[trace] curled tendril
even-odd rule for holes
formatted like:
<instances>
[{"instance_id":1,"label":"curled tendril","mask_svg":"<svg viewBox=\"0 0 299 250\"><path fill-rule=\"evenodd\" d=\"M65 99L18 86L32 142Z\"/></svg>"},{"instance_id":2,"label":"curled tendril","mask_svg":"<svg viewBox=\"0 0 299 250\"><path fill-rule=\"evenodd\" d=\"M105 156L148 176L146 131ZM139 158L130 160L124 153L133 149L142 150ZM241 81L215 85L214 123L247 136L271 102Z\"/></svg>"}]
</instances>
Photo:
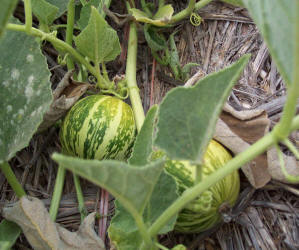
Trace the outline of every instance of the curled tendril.
<instances>
[{"instance_id":1,"label":"curled tendril","mask_svg":"<svg viewBox=\"0 0 299 250\"><path fill-rule=\"evenodd\" d=\"M193 12L192 14L191 12L190 19L190 23L194 26L199 26L201 23L202 19L197 13Z\"/></svg>"}]
</instances>

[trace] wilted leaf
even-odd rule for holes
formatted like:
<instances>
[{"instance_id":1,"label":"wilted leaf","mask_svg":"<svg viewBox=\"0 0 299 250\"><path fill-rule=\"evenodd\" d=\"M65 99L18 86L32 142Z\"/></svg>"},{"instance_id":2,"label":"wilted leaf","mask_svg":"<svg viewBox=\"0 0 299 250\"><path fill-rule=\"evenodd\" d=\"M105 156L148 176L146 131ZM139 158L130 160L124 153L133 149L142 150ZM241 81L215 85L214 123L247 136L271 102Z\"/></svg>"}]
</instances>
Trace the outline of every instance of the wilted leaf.
<instances>
[{"instance_id":1,"label":"wilted leaf","mask_svg":"<svg viewBox=\"0 0 299 250\"><path fill-rule=\"evenodd\" d=\"M1 38L3 31L4 33L5 27L9 19L13 12L18 1L16 0L1 0L0 5L1 6L0 13L0 36Z\"/></svg>"},{"instance_id":2,"label":"wilted leaf","mask_svg":"<svg viewBox=\"0 0 299 250\"><path fill-rule=\"evenodd\" d=\"M120 53L120 45L118 37L116 31L112 29L98 12L96 8L91 7L91 16L88 24L84 30L76 37L74 38L76 45L78 49L82 54L86 56L96 64L102 62L107 62L115 59Z\"/></svg>"},{"instance_id":3,"label":"wilted leaf","mask_svg":"<svg viewBox=\"0 0 299 250\"><path fill-rule=\"evenodd\" d=\"M279 71L287 84L289 85L294 82L293 75L295 69L297 70L299 66L294 67L296 53L295 52L295 45L298 41L294 32L299 30L299 23L296 24L296 11L298 16L299 6L299 1L289 0L243 0L245 7L249 10L250 14L262 35L269 49L271 55L275 62Z\"/></svg>"},{"instance_id":4,"label":"wilted leaf","mask_svg":"<svg viewBox=\"0 0 299 250\"><path fill-rule=\"evenodd\" d=\"M70 157L55 153L52 158L59 163L60 167L64 167L70 170L74 173L92 182L97 185L102 187L110 193L117 199L132 213L133 209L135 213L142 213L146 205L149 200L153 190L163 169L163 161L156 161L142 168L132 167L125 163L117 161L111 160L97 161L99 160L87 160L71 157Z\"/></svg>"},{"instance_id":5,"label":"wilted leaf","mask_svg":"<svg viewBox=\"0 0 299 250\"><path fill-rule=\"evenodd\" d=\"M139 22L142 22L150 24L157 26L161 26L162 27L168 24L171 19L172 16L174 11L172 6L169 4L159 8L159 9L157 13L151 18L144 12L140 10L135 8L131 8L130 11L130 12L135 19Z\"/></svg>"},{"instance_id":6,"label":"wilted leaf","mask_svg":"<svg viewBox=\"0 0 299 250\"><path fill-rule=\"evenodd\" d=\"M8 250L12 247L19 236L21 232L21 228L16 224L15 223L4 219L4 220L1 221L0 228L0 249L3 250Z\"/></svg>"},{"instance_id":7,"label":"wilted leaf","mask_svg":"<svg viewBox=\"0 0 299 250\"><path fill-rule=\"evenodd\" d=\"M0 98L0 119L2 123L0 130L0 162L7 161L14 156L16 152L28 145L28 143L39 125L42 121L42 116L49 107L52 99L51 92L50 73L47 66L46 59L42 54L40 49L34 38L18 32L7 31L0 41Z\"/></svg>"},{"instance_id":8,"label":"wilted leaf","mask_svg":"<svg viewBox=\"0 0 299 250\"><path fill-rule=\"evenodd\" d=\"M246 64L250 56L245 55L240 60L229 67L216 73L209 75L201 80L193 87L188 88L182 87L178 87L169 91L160 106L158 116L158 130L155 144L166 152L171 159L183 159L195 161L200 161L203 153L209 141L211 140L217 119L223 104L229 94L232 87L236 82Z\"/></svg>"},{"instance_id":9,"label":"wilted leaf","mask_svg":"<svg viewBox=\"0 0 299 250\"><path fill-rule=\"evenodd\" d=\"M32 11L33 13L38 19L41 23L49 25L50 24L56 19L56 13L57 15L59 8L49 3L45 0L31 0L32 7Z\"/></svg>"},{"instance_id":10,"label":"wilted leaf","mask_svg":"<svg viewBox=\"0 0 299 250\"><path fill-rule=\"evenodd\" d=\"M38 128L38 132L41 132L52 126L55 122L62 118L67 112L76 102L92 85L88 83L79 82L75 81L71 78L73 72L70 71L65 75L56 88L53 92L53 101L50 106L49 110L47 110L43 117L43 121Z\"/></svg>"},{"instance_id":11,"label":"wilted leaf","mask_svg":"<svg viewBox=\"0 0 299 250\"><path fill-rule=\"evenodd\" d=\"M83 222L77 232L71 232L63 228L51 220L47 210L44 205L39 199L31 197L26 197L24 196L16 203L11 206L6 206L3 210L3 214L6 219L13 221L21 227L28 241L35 250L59 249L62 250L74 250L91 249L104 250L105 247L102 241L97 235L93 229L94 225L95 213L90 214Z\"/></svg>"},{"instance_id":12,"label":"wilted leaf","mask_svg":"<svg viewBox=\"0 0 299 250\"><path fill-rule=\"evenodd\" d=\"M132 154L128 162L132 165L142 166L148 164L149 160L149 156L151 155L152 151L153 142L152 141L154 127L156 114L157 110L157 106L156 105L151 107L151 108L147 113L146 117L140 132L139 133L135 141L133 149Z\"/></svg>"}]
</instances>

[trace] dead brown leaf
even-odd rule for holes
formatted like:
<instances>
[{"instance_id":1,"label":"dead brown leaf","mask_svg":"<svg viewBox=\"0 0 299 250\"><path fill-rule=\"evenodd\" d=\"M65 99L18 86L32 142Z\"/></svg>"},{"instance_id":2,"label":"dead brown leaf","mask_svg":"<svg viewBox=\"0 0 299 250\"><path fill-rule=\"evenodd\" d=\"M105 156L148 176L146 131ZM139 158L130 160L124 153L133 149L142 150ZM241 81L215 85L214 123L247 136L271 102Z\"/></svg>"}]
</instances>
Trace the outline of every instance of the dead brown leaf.
<instances>
[{"instance_id":1,"label":"dead brown leaf","mask_svg":"<svg viewBox=\"0 0 299 250\"><path fill-rule=\"evenodd\" d=\"M71 78L73 73L72 71L68 71L63 78L56 88L53 92L53 101L49 109L45 114L43 118L43 121L38 128L38 132L42 132L51 126L57 121L63 117L66 113L77 101L91 86L89 83L77 82Z\"/></svg>"},{"instance_id":2,"label":"dead brown leaf","mask_svg":"<svg viewBox=\"0 0 299 250\"><path fill-rule=\"evenodd\" d=\"M104 250L105 247L102 241L97 235L94 230L95 213L91 213L83 222L77 232L71 232L52 221L47 210L44 205L39 199L27 196L23 197L17 202L12 205L4 207L3 212L3 216L7 219L16 223L21 227L27 239L33 248L37 250L55 249L56 250L80 250L85 249Z\"/></svg>"}]
</instances>

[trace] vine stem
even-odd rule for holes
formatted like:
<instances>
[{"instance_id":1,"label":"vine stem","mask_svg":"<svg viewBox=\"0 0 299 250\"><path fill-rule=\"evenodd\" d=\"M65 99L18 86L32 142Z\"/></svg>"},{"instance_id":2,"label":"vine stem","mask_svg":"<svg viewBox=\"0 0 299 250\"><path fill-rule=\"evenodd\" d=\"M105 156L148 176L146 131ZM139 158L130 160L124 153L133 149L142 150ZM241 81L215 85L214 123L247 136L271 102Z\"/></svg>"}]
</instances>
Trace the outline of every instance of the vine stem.
<instances>
[{"instance_id":1,"label":"vine stem","mask_svg":"<svg viewBox=\"0 0 299 250\"><path fill-rule=\"evenodd\" d=\"M54 222L56 219L56 217L58 212L59 204L60 202L63 189L65 176L66 171L65 168L61 167L58 167L58 171L56 176L56 180L52 197L50 208L49 211L50 217Z\"/></svg>"},{"instance_id":2,"label":"vine stem","mask_svg":"<svg viewBox=\"0 0 299 250\"><path fill-rule=\"evenodd\" d=\"M219 169L207 177L205 181L195 185L195 186L187 190L170 206L162 213L152 225L149 229L150 236L154 237L167 222L174 216L189 202L193 200L204 191L214 185L219 181L229 174L236 170L257 156L261 154L269 147L277 143L277 139L276 135L273 130L272 132L266 135L251 146L246 150L235 157L231 160L223 167ZM293 119L291 126L291 130L299 129L299 115Z\"/></svg>"},{"instance_id":3,"label":"vine stem","mask_svg":"<svg viewBox=\"0 0 299 250\"><path fill-rule=\"evenodd\" d=\"M132 22L130 25L129 37L128 46L127 58L126 69L127 87L128 87L130 99L132 106L132 107L134 114L136 125L138 132L140 131L144 121L145 117L143 108L141 100L139 93L139 89L137 85L136 77L136 73L137 51L137 43L138 39L137 34L136 24Z\"/></svg>"},{"instance_id":4,"label":"vine stem","mask_svg":"<svg viewBox=\"0 0 299 250\"><path fill-rule=\"evenodd\" d=\"M97 78L102 80L102 82L105 82L103 77L98 75L97 74L96 68L91 65L87 60L71 46L65 42L55 37L56 36L52 33L47 33L35 28L31 28L31 30L30 35L41 38L42 39L48 41L67 52L72 56L79 62L87 68L87 70ZM10 23L5 27L9 30L24 32L26 32L26 28L25 25L12 24ZM99 85L101 88L105 88L106 86L102 84L99 81Z\"/></svg>"},{"instance_id":5,"label":"vine stem","mask_svg":"<svg viewBox=\"0 0 299 250\"><path fill-rule=\"evenodd\" d=\"M69 0L68 7L67 15L67 19L66 38L66 43L72 46L73 36L74 25L75 19L75 0ZM68 57L67 60L67 66L68 70L71 70L75 68L74 63L71 57Z\"/></svg>"},{"instance_id":6,"label":"vine stem","mask_svg":"<svg viewBox=\"0 0 299 250\"><path fill-rule=\"evenodd\" d=\"M25 31L29 34L30 34L32 26L32 13L31 0L24 0L25 17Z\"/></svg>"},{"instance_id":7,"label":"vine stem","mask_svg":"<svg viewBox=\"0 0 299 250\"><path fill-rule=\"evenodd\" d=\"M26 193L18 180L15 175L11 168L10 164L7 162L3 162L5 163L0 164L0 167L3 173L9 184L12 188L13 190L16 194L18 198L22 198L21 197L26 195Z\"/></svg>"},{"instance_id":8,"label":"vine stem","mask_svg":"<svg viewBox=\"0 0 299 250\"><path fill-rule=\"evenodd\" d=\"M88 213L86 208L85 205L83 192L80 184L80 180L78 176L74 174L73 173L73 178L75 186L77 196L78 206L81 218L81 223L87 215Z\"/></svg>"},{"instance_id":9,"label":"vine stem","mask_svg":"<svg viewBox=\"0 0 299 250\"><path fill-rule=\"evenodd\" d=\"M188 4L187 8L186 8L175 15L171 18L170 23L172 24L182 20L191 14L194 9L196 2L196 0L189 0L189 4Z\"/></svg>"}]
</instances>

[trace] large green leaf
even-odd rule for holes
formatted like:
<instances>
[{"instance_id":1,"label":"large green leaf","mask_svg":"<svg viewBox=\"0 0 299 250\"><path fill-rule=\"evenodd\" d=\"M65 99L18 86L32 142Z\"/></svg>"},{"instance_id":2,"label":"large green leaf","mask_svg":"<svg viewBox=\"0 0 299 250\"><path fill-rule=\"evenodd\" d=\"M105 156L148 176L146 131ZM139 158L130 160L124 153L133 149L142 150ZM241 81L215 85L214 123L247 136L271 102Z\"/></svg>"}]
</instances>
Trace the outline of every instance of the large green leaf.
<instances>
[{"instance_id":1,"label":"large green leaf","mask_svg":"<svg viewBox=\"0 0 299 250\"><path fill-rule=\"evenodd\" d=\"M149 200L153 190L163 170L163 161L156 161L142 168L132 167L125 163L117 161L111 160L100 161L96 160L86 160L62 155L55 153L52 158L59 163L60 167L64 167L70 170L76 174L92 182L97 185L102 187L108 191L123 204L125 208L131 212L134 211L141 214Z\"/></svg>"},{"instance_id":2,"label":"large green leaf","mask_svg":"<svg viewBox=\"0 0 299 250\"><path fill-rule=\"evenodd\" d=\"M13 12L18 1L16 0L0 0L0 7L1 5L0 14L0 38L5 29L5 27L9 19Z\"/></svg>"},{"instance_id":3,"label":"large green leaf","mask_svg":"<svg viewBox=\"0 0 299 250\"><path fill-rule=\"evenodd\" d=\"M287 85L289 85L294 81L293 76L295 57L295 45L298 41L295 36L295 30L299 30L299 23L296 24L296 12L299 13L299 1L297 0L243 0L243 2L248 9L252 18L259 29L269 49L270 53Z\"/></svg>"},{"instance_id":4,"label":"large green leaf","mask_svg":"<svg viewBox=\"0 0 299 250\"><path fill-rule=\"evenodd\" d=\"M142 238L138 231L138 228L133 218L124 208L119 202L116 202L116 213L111 222L109 229L109 235L110 239L117 248L122 250L139 249L140 245L142 242ZM176 184L172 177L171 177L163 171L155 187L149 202L143 214L143 219L147 225L151 225L178 197ZM155 121L157 109L157 106L153 106L148 112L143 125L137 137L133 150L132 156L129 160L130 164L136 165L141 168L149 162L153 149L152 141L155 125ZM172 230L176 220L175 216L159 233L166 233Z\"/></svg>"},{"instance_id":5,"label":"large green leaf","mask_svg":"<svg viewBox=\"0 0 299 250\"><path fill-rule=\"evenodd\" d=\"M46 59L42 54L38 44L34 38L18 32L7 31L0 41L0 84L1 88L0 95L0 118L1 122L0 133L0 162L7 161L14 156L16 152L28 145L28 143L42 120L43 115L50 105L52 98L51 92L50 75L46 61Z\"/></svg>"},{"instance_id":6,"label":"large green leaf","mask_svg":"<svg viewBox=\"0 0 299 250\"><path fill-rule=\"evenodd\" d=\"M19 236L21 232L21 228L16 224L15 223L4 219L4 220L1 221L0 228L0 249L3 250L8 250L12 247Z\"/></svg>"},{"instance_id":7,"label":"large green leaf","mask_svg":"<svg viewBox=\"0 0 299 250\"><path fill-rule=\"evenodd\" d=\"M105 62L113 60L120 54L120 45L118 37L116 31L111 28L99 13L95 7L91 7L91 17L87 26L78 36L74 38L76 45L79 51L84 55L88 57L96 64L101 62Z\"/></svg>"},{"instance_id":8,"label":"large green leaf","mask_svg":"<svg viewBox=\"0 0 299 250\"><path fill-rule=\"evenodd\" d=\"M49 3L45 0L31 0L32 4L32 11L33 13L38 19L41 23L49 25L50 24L55 20L57 16L56 16L59 10L58 7L55 6Z\"/></svg>"},{"instance_id":9,"label":"large green leaf","mask_svg":"<svg viewBox=\"0 0 299 250\"><path fill-rule=\"evenodd\" d=\"M132 154L130 160L129 158L129 163L132 165L142 166L147 164L149 162L149 158L152 152L152 148L153 144L152 140L155 121L157 110L158 107L155 105L151 107L151 108L147 113L146 117L141 130L137 136L136 140L135 141Z\"/></svg>"},{"instance_id":10,"label":"large green leaf","mask_svg":"<svg viewBox=\"0 0 299 250\"><path fill-rule=\"evenodd\" d=\"M175 159L184 159L199 162L206 147L212 136L217 119L223 104L229 94L232 87L236 82L249 59L249 55L245 55L230 67L213 74L209 75L197 83L194 87L188 88L182 87L178 87L169 91L160 106L158 114L158 129L157 136L155 140L155 144L162 149L164 149L170 158Z\"/></svg>"}]
</instances>

